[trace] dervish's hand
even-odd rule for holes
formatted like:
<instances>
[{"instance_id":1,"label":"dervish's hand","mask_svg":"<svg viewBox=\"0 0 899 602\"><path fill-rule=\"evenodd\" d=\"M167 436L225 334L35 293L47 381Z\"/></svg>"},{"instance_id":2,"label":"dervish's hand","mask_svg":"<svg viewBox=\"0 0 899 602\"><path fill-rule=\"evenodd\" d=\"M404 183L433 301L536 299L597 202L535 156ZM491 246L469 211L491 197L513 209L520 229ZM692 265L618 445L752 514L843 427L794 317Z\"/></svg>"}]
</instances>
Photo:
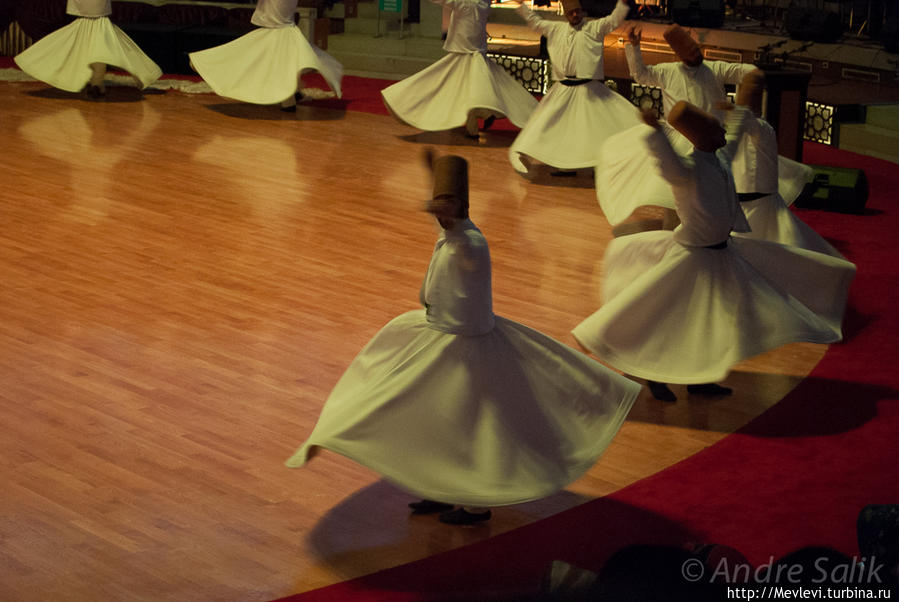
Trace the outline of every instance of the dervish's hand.
<instances>
[{"instance_id":1,"label":"dervish's hand","mask_svg":"<svg viewBox=\"0 0 899 602\"><path fill-rule=\"evenodd\" d=\"M639 47L640 43L642 39L642 29L638 29L636 25L633 25L628 29L627 34L628 42L635 47Z\"/></svg>"},{"instance_id":2,"label":"dervish's hand","mask_svg":"<svg viewBox=\"0 0 899 602\"><path fill-rule=\"evenodd\" d=\"M660 129L659 121L658 120L658 116L655 110L651 108L643 108L641 111L641 116L644 123L655 129Z\"/></svg>"}]
</instances>

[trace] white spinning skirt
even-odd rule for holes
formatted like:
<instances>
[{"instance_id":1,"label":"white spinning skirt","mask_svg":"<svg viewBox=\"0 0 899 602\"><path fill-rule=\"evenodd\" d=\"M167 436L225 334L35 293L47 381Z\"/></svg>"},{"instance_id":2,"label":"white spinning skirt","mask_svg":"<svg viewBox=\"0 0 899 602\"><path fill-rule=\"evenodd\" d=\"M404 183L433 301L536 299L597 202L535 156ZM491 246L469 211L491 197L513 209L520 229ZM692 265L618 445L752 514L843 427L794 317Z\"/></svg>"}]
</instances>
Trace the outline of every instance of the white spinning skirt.
<instances>
[{"instance_id":1,"label":"white spinning skirt","mask_svg":"<svg viewBox=\"0 0 899 602\"><path fill-rule=\"evenodd\" d=\"M191 65L218 95L254 104L274 104L282 102L295 94L298 88L298 78L303 72L318 71L337 95L341 96L342 65L327 53L309 43L297 26L275 28L258 28L229 43L190 54Z\"/></svg>"},{"instance_id":2,"label":"white spinning skirt","mask_svg":"<svg viewBox=\"0 0 899 602\"><path fill-rule=\"evenodd\" d=\"M132 75L139 83L142 89L157 80L162 74L161 69L119 28L106 17L80 18L40 39L13 59L26 74L55 87L69 92L80 92L91 79L90 63L102 63L123 69Z\"/></svg>"},{"instance_id":3,"label":"white spinning skirt","mask_svg":"<svg viewBox=\"0 0 899 602\"><path fill-rule=\"evenodd\" d=\"M738 236L772 241L830 255L837 258L844 259L842 254L809 226L795 215L780 195L776 193L748 202L740 203L752 231Z\"/></svg>"},{"instance_id":4,"label":"white spinning skirt","mask_svg":"<svg viewBox=\"0 0 899 602\"><path fill-rule=\"evenodd\" d=\"M302 466L320 447L342 454L379 473L398 486L421 497L450 503L483 506L506 505L534 500L559 491L590 468L613 439L639 392L641 386L569 347L524 325L496 316L494 329L482 335L469 336L446 333L429 326L424 309L402 314L386 325L355 358L328 398L316 426L304 445L286 462L289 467Z\"/></svg>"},{"instance_id":5,"label":"white spinning skirt","mask_svg":"<svg viewBox=\"0 0 899 602\"><path fill-rule=\"evenodd\" d=\"M617 133L640 123L639 113L634 105L599 81L592 81L586 84L571 87L556 82L540 102L527 124L510 147L509 156L513 166L518 172L527 173L527 169L520 156L526 155L544 164L563 169L592 168L599 164L600 148L604 140Z\"/></svg>"},{"instance_id":6,"label":"white spinning skirt","mask_svg":"<svg viewBox=\"0 0 899 602\"><path fill-rule=\"evenodd\" d=\"M523 127L537 106L537 101L527 90L500 66L480 53L450 53L423 70L382 90L382 97L389 110L401 121L423 131L441 131L465 125L469 111L476 109L483 109L497 116L507 117L516 126Z\"/></svg>"},{"instance_id":7,"label":"white spinning skirt","mask_svg":"<svg viewBox=\"0 0 899 602\"><path fill-rule=\"evenodd\" d=\"M767 241L732 237L725 249L689 248L675 242L671 231L652 231L616 238L608 246L604 262L603 306L572 330L578 341L604 361L630 375L667 383L694 384L723 380L735 363L791 342L831 343L842 339L841 322L855 265L835 257Z\"/></svg>"}]
</instances>

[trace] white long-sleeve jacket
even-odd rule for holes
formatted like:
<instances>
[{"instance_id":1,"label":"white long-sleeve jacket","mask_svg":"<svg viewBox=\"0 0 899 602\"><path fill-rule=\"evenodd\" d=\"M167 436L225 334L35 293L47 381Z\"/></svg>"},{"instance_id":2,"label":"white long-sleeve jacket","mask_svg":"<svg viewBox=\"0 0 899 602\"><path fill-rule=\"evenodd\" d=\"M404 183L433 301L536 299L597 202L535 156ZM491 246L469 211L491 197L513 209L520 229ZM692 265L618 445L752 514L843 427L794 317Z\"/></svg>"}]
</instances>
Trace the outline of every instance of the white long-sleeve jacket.
<instances>
[{"instance_id":1,"label":"white long-sleeve jacket","mask_svg":"<svg viewBox=\"0 0 899 602\"><path fill-rule=\"evenodd\" d=\"M76 16L93 18L107 16L111 14L111 0L68 0L66 10L67 14Z\"/></svg>"},{"instance_id":2,"label":"white long-sleeve jacket","mask_svg":"<svg viewBox=\"0 0 899 602\"><path fill-rule=\"evenodd\" d=\"M431 0L436 4L447 6L451 8L451 14L446 39L443 47L447 52L462 53L485 53L487 49L487 21L490 11L490 0Z\"/></svg>"},{"instance_id":3,"label":"white long-sleeve jacket","mask_svg":"<svg viewBox=\"0 0 899 602\"><path fill-rule=\"evenodd\" d=\"M731 168L731 164L746 125L746 109L738 108L729 112L726 119L726 145L713 153L694 149L690 155L683 157L676 153L662 130L657 129L648 138L649 150L657 162L664 177L669 183L674 194L676 210L681 222L674 232L674 241L689 247L703 247L720 243L727 240L731 231L748 232L750 228L737 200Z\"/></svg>"},{"instance_id":4,"label":"white long-sleeve jacket","mask_svg":"<svg viewBox=\"0 0 899 602\"><path fill-rule=\"evenodd\" d=\"M733 165L733 172L737 193L755 193L772 194L778 192L779 161L777 136L773 127L765 120L750 115L747 120L747 126L738 151L741 160L735 161Z\"/></svg>"},{"instance_id":5,"label":"white long-sleeve jacket","mask_svg":"<svg viewBox=\"0 0 899 602\"><path fill-rule=\"evenodd\" d=\"M604 37L622 24L627 15L629 8L624 2L619 2L611 14L605 17L593 20L585 20L576 29L567 22L545 20L522 4L516 9L530 27L547 38L547 48L552 66L554 79L604 79L603 59Z\"/></svg>"},{"instance_id":6,"label":"white long-sleeve jacket","mask_svg":"<svg viewBox=\"0 0 899 602\"><path fill-rule=\"evenodd\" d=\"M294 17L298 4L298 0L258 0L256 8L250 22L260 27L271 28L291 27L295 25Z\"/></svg>"},{"instance_id":7,"label":"white long-sleeve jacket","mask_svg":"<svg viewBox=\"0 0 899 602\"><path fill-rule=\"evenodd\" d=\"M666 115L678 101L686 101L714 114L720 119L724 118L723 112L714 107L717 102L726 99L724 84L739 84L745 74L756 69L755 65L749 64L703 60L699 66L689 66L680 61L663 63L648 66L644 64L639 48L627 43L625 50L628 66L635 83L662 88L663 108Z\"/></svg>"},{"instance_id":8,"label":"white long-sleeve jacket","mask_svg":"<svg viewBox=\"0 0 899 602\"><path fill-rule=\"evenodd\" d=\"M427 273L420 290L420 301L426 307L427 320L431 328L445 332L472 336L484 334L493 329L495 322L492 306L491 269L488 245L480 230L468 219L457 221L453 227L443 230L436 243Z\"/></svg>"}]
</instances>

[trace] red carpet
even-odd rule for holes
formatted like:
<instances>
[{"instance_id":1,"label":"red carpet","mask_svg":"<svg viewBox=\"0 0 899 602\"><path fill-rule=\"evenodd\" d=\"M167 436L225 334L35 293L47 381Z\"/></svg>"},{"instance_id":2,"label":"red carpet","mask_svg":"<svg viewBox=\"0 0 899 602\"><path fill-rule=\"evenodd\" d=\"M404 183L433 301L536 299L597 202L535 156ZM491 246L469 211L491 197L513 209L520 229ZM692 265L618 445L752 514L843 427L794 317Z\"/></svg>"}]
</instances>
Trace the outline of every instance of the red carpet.
<instances>
[{"instance_id":1,"label":"red carpet","mask_svg":"<svg viewBox=\"0 0 899 602\"><path fill-rule=\"evenodd\" d=\"M846 341L832 346L810 375L781 402L743 428L695 456L611 495L483 542L375 574L287 598L292 602L452 599L485 600L538 591L541 577L551 560L558 559L596 570L617 550L635 543L681 545L689 541L713 542L735 547L756 565L807 545L823 545L857 556L856 519L864 505L899 503L899 444L899 372L895 368L899 322L894 304L899 292L898 238L899 222L894 190L899 189L899 166L815 144L805 144L805 163L864 168L872 189L865 216L801 210L799 215L859 265L845 322Z\"/></svg>"}]
</instances>

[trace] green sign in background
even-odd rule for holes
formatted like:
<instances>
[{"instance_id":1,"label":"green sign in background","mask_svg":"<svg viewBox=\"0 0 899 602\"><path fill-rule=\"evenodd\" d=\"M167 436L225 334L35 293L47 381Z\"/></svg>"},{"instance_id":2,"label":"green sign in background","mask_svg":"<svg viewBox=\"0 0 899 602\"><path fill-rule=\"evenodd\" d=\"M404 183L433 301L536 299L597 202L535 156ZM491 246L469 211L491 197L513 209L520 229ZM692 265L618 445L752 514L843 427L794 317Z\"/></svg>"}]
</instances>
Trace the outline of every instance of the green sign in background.
<instances>
[{"instance_id":1,"label":"green sign in background","mask_svg":"<svg viewBox=\"0 0 899 602\"><path fill-rule=\"evenodd\" d=\"M379 10L383 12L393 12L397 13L402 12L403 0L379 0Z\"/></svg>"}]
</instances>

